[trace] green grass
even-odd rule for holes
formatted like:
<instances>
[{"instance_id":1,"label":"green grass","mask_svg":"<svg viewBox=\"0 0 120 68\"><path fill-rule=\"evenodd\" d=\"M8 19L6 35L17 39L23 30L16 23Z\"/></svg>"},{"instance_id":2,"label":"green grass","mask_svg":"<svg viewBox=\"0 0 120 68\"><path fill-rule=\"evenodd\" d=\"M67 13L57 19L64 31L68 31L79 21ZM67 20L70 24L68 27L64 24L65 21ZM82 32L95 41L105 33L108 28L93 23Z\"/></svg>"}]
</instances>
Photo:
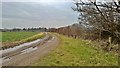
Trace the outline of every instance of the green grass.
<instances>
[{"instance_id":1,"label":"green grass","mask_svg":"<svg viewBox=\"0 0 120 68\"><path fill-rule=\"evenodd\" d=\"M2 40L2 32L0 32L0 43Z\"/></svg>"},{"instance_id":2,"label":"green grass","mask_svg":"<svg viewBox=\"0 0 120 68\"><path fill-rule=\"evenodd\" d=\"M27 38L36 34L38 34L38 32L2 32L2 40L0 40L0 42L8 42L21 41L19 40L23 39Z\"/></svg>"},{"instance_id":3,"label":"green grass","mask_svg":"<svg viewBox=\"0 0 120 68\"><path fill-rule=\"evenodd\" d=\"M33 41L37 39L43 38L45 35L44 33L36 32L3 32L2 37L3 40L2 41L3 43L2 48L5 49L12 47L17 46L24 43Z\"/></svg>"},{"instance_id":4,"label":"green grass","mask_svg":"<svg viewBox=\"0 0 120 68\"><path fill-rule=\"evenodd\" d=\"M39 33L37 34L32 36L21 40L21 42L28 42L33 41L40 38L42 38L46 35L43 33Z\"/></svg>"},{"instance_id":5,"label":"green grass","mask_svg":"<svg viewBox=\"0 0 120 68\"><path fill-rule=\"evenodd\" d=\"M118 58L117 56L103 51L99 49L97 49L93 47L92 48L90 42L83 40L75 39L66 37L62 35L59 35L57 34L61 41L59 46L51 53L47 56L42 59L39 59L35 64L34 62L33 66L107 66L118 65Z\"/></svg>"}]
</instances>

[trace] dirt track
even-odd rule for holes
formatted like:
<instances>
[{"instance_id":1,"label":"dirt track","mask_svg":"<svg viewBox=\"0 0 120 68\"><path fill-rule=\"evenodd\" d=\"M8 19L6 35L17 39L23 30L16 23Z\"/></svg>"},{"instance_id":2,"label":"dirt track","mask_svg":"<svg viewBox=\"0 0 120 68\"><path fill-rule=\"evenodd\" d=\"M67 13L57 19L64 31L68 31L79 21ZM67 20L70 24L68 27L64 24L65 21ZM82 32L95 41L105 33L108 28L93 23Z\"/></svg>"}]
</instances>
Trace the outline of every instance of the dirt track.
<instances>
[{"instance_id":1,"label":"dirt track","mask_svg":"<svg viewBox=\"0 0 120 68\"><path fill-rule=\"evenodd\" d=\"M2 66L29 66L33 63L40 59L41 59L45 56L47 55L58 46L59 42L59 39L54 35L52 35L52 38L47 41L45 41L45 43L34 48L32 51L28 52L21 53L10 57L5 60L6 61L2 63Z\"/></svg>"}]
</instances>

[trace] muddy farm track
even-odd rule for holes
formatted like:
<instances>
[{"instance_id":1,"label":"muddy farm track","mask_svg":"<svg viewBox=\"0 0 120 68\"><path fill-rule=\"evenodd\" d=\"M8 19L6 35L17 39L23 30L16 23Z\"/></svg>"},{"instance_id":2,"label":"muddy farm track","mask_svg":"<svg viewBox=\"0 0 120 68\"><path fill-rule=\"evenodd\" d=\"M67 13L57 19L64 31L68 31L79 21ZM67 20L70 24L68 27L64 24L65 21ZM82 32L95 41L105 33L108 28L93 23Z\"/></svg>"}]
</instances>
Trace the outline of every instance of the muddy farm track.
<instances>
[{"instance_id":1,"label":"muddy farm track","mask_svg":"<svg viewBox=\"0 0 120 68\"><path fill-rule=\"evenodd\" d=\"M10 52L4 52L3 50L3 54L2 57L3 55L2 60L2 66L29 66L33 63L40 59L41 59L45 56L47 55L58 46L59 42L59 38L58 40L57 36L53 35L47 34L45 38L44 39L43 37L44 41L40 41L30 45L26 47L26 46L20 48L16 50L14 50Z\"/></svg>"}]
</instances>

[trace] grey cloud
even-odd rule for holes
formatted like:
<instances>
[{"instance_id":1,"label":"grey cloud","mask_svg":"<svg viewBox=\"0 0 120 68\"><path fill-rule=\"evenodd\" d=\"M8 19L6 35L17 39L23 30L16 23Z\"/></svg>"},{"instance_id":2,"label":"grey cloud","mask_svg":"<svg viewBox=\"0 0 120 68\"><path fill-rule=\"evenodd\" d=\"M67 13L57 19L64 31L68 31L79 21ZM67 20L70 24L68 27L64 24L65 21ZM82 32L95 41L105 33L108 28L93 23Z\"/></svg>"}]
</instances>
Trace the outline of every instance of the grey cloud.
<instances>
[{"instance_id":1,"label":"grey cloud","mask_svg":"<svg viewBox=\"0 0 120 68\"><path fill-rule=\"evenodd\" d=\"M24 27L39 27L37 26L45 27L57 27L61 26L68 25L76 21L77 21L77 14L71 9L71 5L72 6L74 5L70 2L63 2L58 4L48 5L42 4L38 4L35 2L26 2L28 3L24 2L4 2L2 5L2 13L3 11L2 16L3 20L2 24L3 28L8 28L19 27L23 28Z\"/></svg>"}]
</instances>

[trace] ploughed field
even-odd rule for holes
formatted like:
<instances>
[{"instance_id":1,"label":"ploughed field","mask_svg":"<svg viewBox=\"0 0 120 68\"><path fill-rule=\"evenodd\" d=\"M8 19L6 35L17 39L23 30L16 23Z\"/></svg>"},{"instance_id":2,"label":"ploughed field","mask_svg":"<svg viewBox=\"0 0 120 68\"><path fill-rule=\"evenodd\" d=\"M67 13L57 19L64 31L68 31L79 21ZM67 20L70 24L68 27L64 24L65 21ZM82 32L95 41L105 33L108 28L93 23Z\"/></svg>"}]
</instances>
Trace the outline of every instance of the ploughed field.
<instances>
[{"instance_id":1,"label":"ploughed field","mask_svg":"<svg viewBox=\"0 0 120 68\"><path fill-rule=\"evenodd\" d=\"M13 47L19 45L23 43L29 42L40 38L42 38L46 35L44 33L36 32L28 32L22 31L20 32L1 32L0 35L1 35L0 38L2 38L0 41L1 43L2 41L2 45L3 49L10 48L8 47Z\"/></svg>"}]
</instances>

